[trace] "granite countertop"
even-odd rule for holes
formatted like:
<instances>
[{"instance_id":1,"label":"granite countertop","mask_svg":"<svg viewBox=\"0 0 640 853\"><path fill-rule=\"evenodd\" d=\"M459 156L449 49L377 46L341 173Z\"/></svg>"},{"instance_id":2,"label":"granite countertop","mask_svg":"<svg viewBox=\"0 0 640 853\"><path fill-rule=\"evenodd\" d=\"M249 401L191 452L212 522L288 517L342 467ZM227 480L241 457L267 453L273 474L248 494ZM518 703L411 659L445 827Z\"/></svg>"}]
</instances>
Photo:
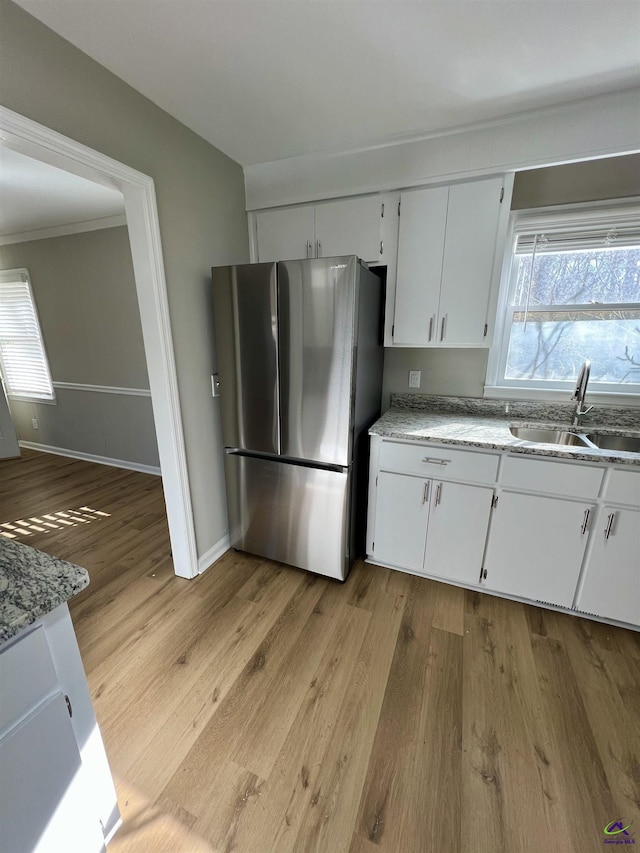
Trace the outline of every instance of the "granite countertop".
<instances>
[{"instance_id":1,"label":"granite countertop","mask_svg":"<svg viewBox=\"0 0 640 853\"><path fill-rule=\"evenodd\" d=\"M515 453L635 466L640 467L640 454L632 452L530 442L514 437L509 430L510 425L550 428L566 428L576 432L624 433L640 436L640 413L615 410L595 412L589 422L576 427L569 426L571 409L563 404L536 404L508 402L509 413L505 414L505 401L495 401L472 398L453 398L422 395L394 394L391 399L392 406L369 430L370 434L394 439L420 441L507 451Z\"/></svg>"},{"instance_id":2,"label":"granite countertop","mask_svg":"<svg viewBox=\"0 0 640 853\"><path fill-rule=\"evenodd\" d=\"M0 645L42 616L53 610L89 585L89 575L85 569L16 542L0 536Z\"/></svg>"}]
</instances>

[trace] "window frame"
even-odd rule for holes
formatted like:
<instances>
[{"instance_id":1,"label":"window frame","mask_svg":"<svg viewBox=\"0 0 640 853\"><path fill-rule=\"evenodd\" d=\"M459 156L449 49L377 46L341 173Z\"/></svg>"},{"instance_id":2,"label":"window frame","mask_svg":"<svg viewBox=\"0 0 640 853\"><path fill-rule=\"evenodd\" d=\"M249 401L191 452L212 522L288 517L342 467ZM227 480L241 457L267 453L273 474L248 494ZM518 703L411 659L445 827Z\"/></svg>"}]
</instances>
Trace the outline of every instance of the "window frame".
<instances>
[{"instance_id":1,"label":"window frame","mask_svg":"<svg viewBox=\"0 0 640 853\"><path fill-rule=\"evenodd\" d=\"M575 386L572 380L545 380L543 387L540 380L505 379L505 372L514 310L509 303L512 267L517 257L515 251L517 236L522 233L549 233L583 226L587 229L604 228L616 225L621 227L640 220L640 197L575 205L567 205L511 211L498 293L494 334L488 357L484 393L485 397L531 400L566 401ZM640 381L629 386L600 383L591 382L588 392L588 397L610 405L640 406ZM619 303L603 306L612 309L640 309L640 301L631 303ZM557 311L580 309L578 305L546 306L548 310ZM545 306L536 306L536 310L544 310Z\"/></svg>"},{"instance_id":2,"label":"window frame","mask_svg":"<svg viewBox=\"0 0 640 853\"><path fill-rule=\"evenodd\" d=\"M27 286L30 301L32 306L43 356L44 366L46 370L51 390L51 396L41 396L17 393L11 390L5 378L6 374L2 358L2 353L0 347L0 376L7 398L11 400L49 405L57 405L57 399L49 359L40 321L38 309L28 269L24 268L15 268L13 269L0 269L0 284L21 281Z\"/></svg>"}]
</instances>

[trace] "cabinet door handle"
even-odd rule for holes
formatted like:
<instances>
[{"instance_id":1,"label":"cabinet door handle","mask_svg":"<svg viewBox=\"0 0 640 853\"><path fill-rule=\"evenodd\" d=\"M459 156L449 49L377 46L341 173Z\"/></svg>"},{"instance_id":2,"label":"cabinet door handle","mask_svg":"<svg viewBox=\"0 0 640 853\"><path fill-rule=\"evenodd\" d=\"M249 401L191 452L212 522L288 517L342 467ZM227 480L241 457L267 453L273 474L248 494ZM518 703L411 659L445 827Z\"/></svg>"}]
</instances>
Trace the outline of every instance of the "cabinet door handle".
<instances>
[{"instance_id":1,"label":"cabinet door handle","mask_svg":"<svg viewBox=\"0 0 640 853\"><path fill-rule=\"evenodd\" d=\"M428 500L429 494L429 481L425 481L423 488L422 504L424 505Z\"/></svg>"},{"instance_id":2,"label":"cabinet door handle","mask_svg":"<svg viewBox=\"0 0 640 853\"><path fill-rule=\"evenodd\" d=\"M435 505L436 507L440 505L441 501L442 489L442 483L438 483L437 488L436 486Z\"/></svg>"},{"instance_id":3,"label":"cabinet door handle","mask_svg":"<svg viewBox=\"0 0 640 853\"><path fill-rule=\"evenodd\" d=\"M68 712L70 719L73 715L73 710L71 702L69 696L65 694L64 697L66 704Z\"/></svg>"},{"instance_id":4,"label":"cabinet door handle","mask_svg":"<svg viewBox=\"0 0 640 853\"><path fill-rule=\"evenodd\" d=\"M447 465L452 460L444 459L440 459L429 457L424 457L421 462L425 463L443 465Z\"/></svg>"},{"instance_id":5,"label":"cabinet door handle","mask_svg":"<svg viewBox=\"0 0 640 853\"><path fill-rule=\"evenodd\" d=\"M442 319L441 324L441 328L440 341L444 341L445 331L445 326L448 314L445 314Z\"/></svg>"},{"instance_id":6,"label":"cabinet door handle","mask_svg":"<svg viewBox=\"0 0 640 853\"><path fill-rule=\"evenodd\" d=\"M307 244L307 253L306 257L311 259L312 255L312 241L308 239Z\"/></svg>"},{"instance_id":7,"label":"cabinet door handle","mask_svg":"<svg viewBox=\"0 0 640 853\"><path fill-rule=\"evenodd\" d=\"M581 534L583 535L587 532L588 528L588 524L590 515L590 509L585 509L583 521L581 528Z\"/></svg>"},{"instance_id":8,"label":"cabinet door handle","mask_svg":"<svg viewBox=\"0 0 640 853\"><path fill-rule=\"evenodd\" d=\"M608 540L612 531L613 524L615 515L615 513L609 513L608 516L607 525L605 529L604 534L605 540Z\"/></svg>"},{"instance_id":9,"label":"cabinet door handle","mask_svg":"<svg viewBox=\"0 0 640 853\"><path fill-rule=\"evenodd\" d=\"M431 341L433 332L434 317L433 314L430 318L429 323L429 327L428 340Z\"/></svg>"},{"instance_id":10,"label":"cabinet door handle","mask_svg":"<svg viewBox=\"0 0 640 853\"><path fill-rule=\"evenodd\" d=\"M322 257L322 247L321 242L318 238L316 241L316 257L318 258Z\"/></svg>"}]
</instances>

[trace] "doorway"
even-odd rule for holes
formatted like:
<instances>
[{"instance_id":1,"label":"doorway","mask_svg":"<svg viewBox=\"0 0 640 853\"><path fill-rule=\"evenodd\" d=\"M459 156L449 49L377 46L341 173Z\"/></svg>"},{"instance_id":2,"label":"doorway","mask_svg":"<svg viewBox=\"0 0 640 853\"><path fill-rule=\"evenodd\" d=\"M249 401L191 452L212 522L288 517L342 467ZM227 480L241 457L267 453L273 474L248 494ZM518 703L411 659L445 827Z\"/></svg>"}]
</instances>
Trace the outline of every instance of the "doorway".
<instances>
[{"instance_id":1,"label":"doorway","mask_svg":"<svg viewBox=\"0 0 640 853\"><path fill-rule=\"evenodd\" d=\"M3 107L0 107L0 133L2 146L101 185L115 189L123 193L150 389L175 574L190 579L198 574L198 563L176 373L154 185L152 178Z\"/></svg>"}]
</instances>

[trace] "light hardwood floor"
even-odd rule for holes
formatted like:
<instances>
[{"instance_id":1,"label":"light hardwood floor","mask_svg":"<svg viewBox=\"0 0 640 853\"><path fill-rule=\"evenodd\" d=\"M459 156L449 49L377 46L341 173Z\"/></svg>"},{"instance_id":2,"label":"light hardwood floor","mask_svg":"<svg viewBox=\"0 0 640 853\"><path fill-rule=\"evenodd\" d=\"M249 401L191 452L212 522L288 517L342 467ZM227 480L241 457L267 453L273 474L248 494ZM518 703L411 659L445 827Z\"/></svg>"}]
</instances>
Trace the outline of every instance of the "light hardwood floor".
<instances>
[{"instance_id":1,"label":"light hardwood floor","mask_svg":"<svg viewBox=\"0 0 640 853\"><path fill-rule=\"evenodd\" d=\"M357 563L345 585L231 551L199 579L188 581L173 576L160 479L25 450L22 460L0 463L0 519L19 540L88 567L92 585L69 604L95 705L116 782L124 823L108 853L200 851L362 853L467 853L588 853L603 849L603 826L623 817L640 844L640 634ZM41 531L44 513L73 522Z\"/></svg>"}]
</instances>

